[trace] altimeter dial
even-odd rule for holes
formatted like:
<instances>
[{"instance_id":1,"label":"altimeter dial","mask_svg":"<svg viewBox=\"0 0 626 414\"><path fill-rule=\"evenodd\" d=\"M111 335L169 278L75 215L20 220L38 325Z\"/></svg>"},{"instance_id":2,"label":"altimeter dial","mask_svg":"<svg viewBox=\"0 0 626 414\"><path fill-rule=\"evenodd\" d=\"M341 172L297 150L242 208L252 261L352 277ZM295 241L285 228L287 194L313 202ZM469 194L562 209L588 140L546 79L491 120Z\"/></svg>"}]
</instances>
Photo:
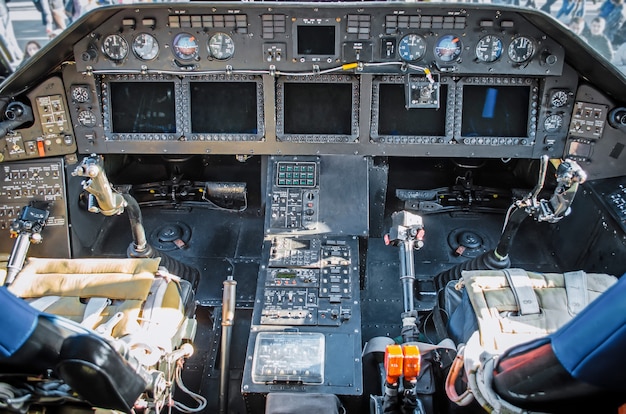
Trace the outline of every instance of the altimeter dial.
<instances>
[{"instance_id":1,"label":"altimeter dial","mask_svg":"<svg viewBox=\"0 0 626 414\"><path fill-rule=\"evenodd\" d=\"M140 33L134 40L132 45L133 53L140 59L148 61L154 59L158 55L159 51L159 45L157 39L153 35L146 33Z\"/></svg>"},{"instance_id":2,"label":"altimeter dial","mask_svg":"<svg viewBox=\"0 0 626 414\"><path fill-rule=\"evenodd\" d=\"M566 91L562 90L556 90L551 93L550 100L550 106L553 108L558 108L562 107L566 105L568 101L568 94Z\"/></svg>"},{"instance_id":3,"label":"altimeter dial","mask_svg":"<svg viewBox=\"0 0 626 414\"><path fill-rule=\"evenodd\" d=\"M511 61L515 63L523 63L531 59L535 52L536 48L535 41L528 37L524 36L520 36L513 39L510 44L508 48L508 55Z\"/></svg>"},{"instance_id":4,"label":"altimeter dial","mask_svg":"<svg viewBox=\"0 0 626 414\"><path fill-rule=\"evenodd\" d=\"M111 60L116 61L120 61L126 58L128 54L129 50L129 46L127 42L121 35L117 34L112 34L105 37L102 43L102 52Z\"/></svg>"},{"instance_id":5,"label":"altimeter dial","mask_svg":"<svg viewBox=\"0 0 626 414\"><path fill-rule=\"evenodd\" d=\"M74 102L81 103L85 103L90 101L90 96L89 87L82 85L75 85L71 87L71 97Z\"/></svg>"}]
</instances>

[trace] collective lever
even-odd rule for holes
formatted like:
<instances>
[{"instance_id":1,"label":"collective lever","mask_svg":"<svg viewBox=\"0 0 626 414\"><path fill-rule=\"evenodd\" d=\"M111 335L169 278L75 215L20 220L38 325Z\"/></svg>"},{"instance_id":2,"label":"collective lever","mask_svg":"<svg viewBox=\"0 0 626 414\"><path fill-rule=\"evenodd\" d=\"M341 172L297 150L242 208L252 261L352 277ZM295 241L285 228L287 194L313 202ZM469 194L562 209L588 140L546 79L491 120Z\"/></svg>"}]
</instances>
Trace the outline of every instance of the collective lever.
<instances>
[{"instance_id":1,"label":"collective lever","mask_svg":"<svg viewBox=\"0 0 626 414\"><path fill-rule=\"evenodd\" d=\"M47 204L44 206L36 205L34 201L27 206L23 207L19 217L11 223L10 230L11 237L16 239L7 264L7 273L5 285L10 285L22 268L26 258L30 244L37 244L42 242L41 232L45 226L49 213Z\"/></svg>"},{"instance_id":2,"label":"collective lever","mask_svg":"<svg viewBox=\"0 0 626 414\"><path fill-rule=\"evenodd\" d=\"M403 324L402 333L405 342L416 341L419 333L417 326L417 313L414 307L414 284L415 280L414 257L414 250L419 249L423 246L424 229L421 216L415 214L407 211L400 211L392 214L392 227L388 235L385 236L385 244L396 246L400 246L400 266L401 278L403 289L403 297L404 311L402 315Z\"/></svg>"}]
</instances>

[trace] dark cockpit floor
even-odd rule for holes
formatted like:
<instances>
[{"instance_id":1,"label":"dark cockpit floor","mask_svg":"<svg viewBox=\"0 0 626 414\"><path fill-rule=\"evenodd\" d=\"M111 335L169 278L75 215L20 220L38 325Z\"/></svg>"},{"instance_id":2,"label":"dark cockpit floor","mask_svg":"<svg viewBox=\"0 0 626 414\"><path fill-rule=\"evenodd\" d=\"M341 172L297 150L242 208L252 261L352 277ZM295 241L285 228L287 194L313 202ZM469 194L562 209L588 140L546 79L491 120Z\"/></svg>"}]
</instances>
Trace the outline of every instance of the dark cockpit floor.
<instances>
[{"instance_id":1,"label":"dark cockpit floor","mask_svg":"<svg viewBox=\"0 0 626 414\"><path fill-rule=\"evenodd\" d=\"M237 281L237 306L230 361L231 412L246 412L239 392L255 295L257 274L260 266L263 235L263 219L255 209L239 213L201 208L187 208L171 209L152 207L143 209L144 224L149 242L172 257L200 270L201 278L196 292L198 331L195 342L196 353L185 365L184 379L187 386L208 398L209 412L217 409L218 402L221 319L222 283L230 275ZM435 290L433 276L486 250L494 248L498 240L504 218L502 214L453 211L422 216L426 233L424 246L415 252L416 292L416 308L424 311L426 319L433 305ZM386 245L381 237L361 240L361 262L362 337L364 342L376 336L398 337L401 327L400 315L403 310L402 286L399 277L399 248ZM544 224L527 220L518 234L511 252L512 265L530 270L545 271L557 271L558 267L545 238L540 237ZM125 216L118 216L100 244L104 252L117 252L123 257L131 238L128 222ZM171 240L177 237L184 242L181 249ZM468 245L460 256L459 246L462 243Z\"/></svg>"}]
</instances>

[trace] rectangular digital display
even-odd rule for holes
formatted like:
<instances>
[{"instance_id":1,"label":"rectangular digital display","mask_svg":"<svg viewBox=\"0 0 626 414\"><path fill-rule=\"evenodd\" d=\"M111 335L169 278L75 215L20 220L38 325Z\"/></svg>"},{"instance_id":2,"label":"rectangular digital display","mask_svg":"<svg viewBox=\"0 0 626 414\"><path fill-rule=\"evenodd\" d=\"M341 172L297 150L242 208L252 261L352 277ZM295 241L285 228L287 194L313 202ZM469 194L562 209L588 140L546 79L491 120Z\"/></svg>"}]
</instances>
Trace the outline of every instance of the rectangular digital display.
<instances>
[{"instance_id":1,"label":"rectangular digital display","mask_svg":"<svg viewBox=\"0 0 626 414\"><path fill-rule=\"evenodd\" d=\"M481 85L464 85L463 90L463 97L461 131L461 137L528 137L528 126L529 104L531 93L529 86L503 86Z\"/></svg>"},{"instance_id":2,"label":"rectangular digital display","mask_svg":"<svg viewBox=\"0 0 626 414\"><path fill-rule=\"evenodd\" d=\"M254 352L252 360L252 382L262 384L287 382L309 384L324 384L325 361L326 363L325 337L322 333L294 332L260 332L255 341Z\"/></svg>"},{"instance_id":3,"label":"rectangular digital display","mask_svg":"<svg viewBox=\"0 0 626 414\"><path fill-rule=\"evenodd\" d=\"M192 133L244 134L257 134L259 130L257 108L257 82L190 82L191 126Z\"/></svg>"},{"instance_id":4,"label":"rectangular digital display","mask_svg":"<svg viewBox=\"0 0 626 414\"><path fill-rule=\"evenodd\" d=\"M176 108L174 83L168 82L109 82L109 88L110 98L111 132L116 133L176 133Z\"/></svg>"},{"instance_id":5,"label":"rectangular digital display","mask_svg":"<svg viewBox=\"0 0 626 414\"><path fill-rule=\"evenodd\" d=\"M568 155L588 159L591 157L591 150L592 146L588 143L579 141L573 141L569 143Z\"/></svg>"},{"instance_id":6,"label":"rectangular digital display","mask_svg":"<svg viewBox=\"0 0 626 414\"><path fill-rule=\"evenodd\" d=\"M404 84L388 84L382 83L379 85L378 126L378 134L392 136L445 136L447 102L446 98L448 89L447 85L442 84L440 90L440 108L415 108L407 109L405 106L405 88Z\"/></svg>"},{"instance_id":7,"label":"rectangular digital display","mask_svg":"<svg viewBox=\"0 0 626 414\"><path fill-rule=\"evenodd\" d=\"M335 47L335 26L315 25L299 25L297 28L297 55L312 55L333 56L336 54Z\"/></svg>"},{"instance_id":8,"label":"rectangular digital display","mask_svg":"<svg viewBox=\"0 0 626 414\"><path fill-rule=\"evenodd\" d=\"M284 82L283 110L284 134L291 134L352 135L353 106L352 83L308 83Z\"/></svg>"}]
</instances>

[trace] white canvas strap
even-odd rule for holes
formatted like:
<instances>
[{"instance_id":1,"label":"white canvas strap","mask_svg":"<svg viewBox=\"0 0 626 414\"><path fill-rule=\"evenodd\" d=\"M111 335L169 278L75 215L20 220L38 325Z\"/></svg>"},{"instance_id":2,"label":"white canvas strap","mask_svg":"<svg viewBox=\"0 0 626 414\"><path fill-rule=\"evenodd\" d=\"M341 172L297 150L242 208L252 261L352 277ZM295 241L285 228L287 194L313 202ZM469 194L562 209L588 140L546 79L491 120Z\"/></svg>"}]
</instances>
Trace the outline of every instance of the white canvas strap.
<instances>
[{"instance_id":1,"label":"white canvas strap","mask_svg":"<svg viewBox=\"0 0 626 414\"><path fill-rule=\"evenodd\" d=\"M572 316L576 315L584 309L589 302L587 279L587 275L583 270L578 271L568 272L564 273L564 279L566 291L568 311Z\"/></svg>"},{"instance_id":2,"label":"white canvas strap","mask_svg":"<svg viewBox=\"0 0 626 414\"><path fill-rule=\"evenodd\" d=\"M45 296L33 300L29 302L29 305L38 310L43 312L55 303L59 301L62 298L59 296Z\"/></svg>"},{"instance_id":3,"label":"white canvas strap","mask_svg":"<svg viewBox=\"0 0 626 414\"><path fill-rule=\"evenodd\" d=\"M150 292L144 304L143 309L143 321L153 321L153 311L161 307L168 287L168 281L164 278L159 277L155 277L155 278L150 289Z\"/></svg>"},{"instance_id":4,"label":"white canvas strap","mask_svg":"<svg viewBox=\"0 0 626 414\"><path fill-rule=\"evenodd\" d=\"M83 314L83 319L80 324L84 327L91 329L93 329L97 322L100 316L104 310L111 302L108 298L92 297L87 303L87 305Z\"/></svg>"},{"instance_id":5,"label":"white canvas strap","mask_svg":"<svg viewBox=\"0 0 626 414\"><path fill-rule=\"evenodd\" d=\"M505 269L503 271L516 300L520 315L539 314L540 310L538 299L532 287L531 281L525 270L521 269Z\"/></svg>"}]
</instances>

